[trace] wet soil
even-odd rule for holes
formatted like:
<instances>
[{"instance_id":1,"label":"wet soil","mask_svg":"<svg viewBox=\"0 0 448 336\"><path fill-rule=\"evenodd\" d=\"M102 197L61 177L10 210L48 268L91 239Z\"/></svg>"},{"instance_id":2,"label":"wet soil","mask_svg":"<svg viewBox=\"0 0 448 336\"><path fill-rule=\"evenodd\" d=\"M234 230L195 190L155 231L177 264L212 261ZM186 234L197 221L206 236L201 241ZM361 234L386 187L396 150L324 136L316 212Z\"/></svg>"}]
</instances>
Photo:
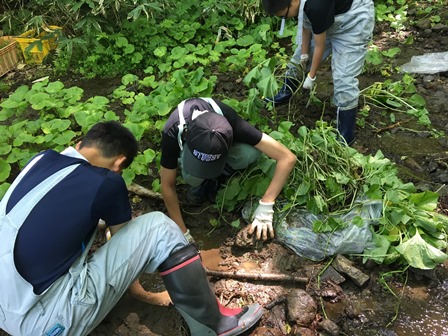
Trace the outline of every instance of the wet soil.
<instances>
[{"instance_id":1,"label":"wet soil","mask_svg":"<svg viewBox=\"0 0 448 336\"><path fill-rule=\"evenodd\" d=\"M416 303L429 300L430 295L438 302L448 301L448 262L432 271L424 272L416 270L407 272L405 277L400 272L388 279L389 289L383 285L380 276L381 272L395 271L393 266L386 267L349 257L356 268L368 276L369 280L362 287L348 277L342 282L334 275L323 276L331 260L312 262L297 256L275 240L247 248L236 246L237 229L224 225L212 229L209 220L217 217L217 211L209 204L199 207L192 207L182 203L186 223L200 246L204 265L211 270L265 274L280 274L299 278L307 281L279 280L246 280L240 277L230 278L210 276L210 281L220 301L228 307L236 307L254 302L262 304L267 310L261 321L244 335L386 335L410 335L423 334L440 336L448 335L447 326L431 326L431 333L408 331L403 325L418 317L407 315L402 322L394 325L395 314L403 308L402 303L415 307ZM448 140L446 136L437 139L430 137L427 129L409 121L400 123L408 117L399 115L394 123L381 110L373 110L366 119L366 125L358 128L354 147L364 154L374 154L378 149L399 166L403 180L413 182L422 190L428 189L440 192L440 212L448 214ZM92 332L90 336L113 335L127 336L134 335L189 335L188 327L173 306L165 307L145 304L126 293L100 325ZM290 105L280 107L275 111L277 120L284 119L293 120L297 126L304 125L311 127L321 118L330 121L334 119L335 112L330 103L332 91L330 70L328 65L318 73L319 98L326 103L325 107L312 105L305 109L308 98L299 94L294 97ZM426 99L433 129L448 133L448 73L439 73L432 75L416 75L418 92ZM416 26L408 35L414 35L414 44L410 45L409 58L392 60L391 66L397 66L410 60L410 55L448 50L447 29L434 30ZM221 77L215 93L237 98L246 90L240 82L238 74L227 74ZM407 36L396 36L383 26L375 29L375 41L386 49L399 45L403 51L408 47L401 43ZM158 200L138 196L130 194L135 216L148 211L157 210L165 211L163 204ZM157 292L164 291L159 275L141 275L140 281L145 289ZM76 86L93 85L89 91L99 95L109 95L114 87L99 86L87 81L70 81ZM376 74L365 73L360 77L361 88L384 79ZM309 302L300 312L295 312L293 307ZM103 234L98 240L97 245L104 243L105 239ZM184 200L185 190L180 189L180 200ZM239 218L240 214L236 212L232 216ZM393 296L390 291L394 292L401 300ZM25 68L22 72L32 71Z\"/></svg>"}]
</instances>

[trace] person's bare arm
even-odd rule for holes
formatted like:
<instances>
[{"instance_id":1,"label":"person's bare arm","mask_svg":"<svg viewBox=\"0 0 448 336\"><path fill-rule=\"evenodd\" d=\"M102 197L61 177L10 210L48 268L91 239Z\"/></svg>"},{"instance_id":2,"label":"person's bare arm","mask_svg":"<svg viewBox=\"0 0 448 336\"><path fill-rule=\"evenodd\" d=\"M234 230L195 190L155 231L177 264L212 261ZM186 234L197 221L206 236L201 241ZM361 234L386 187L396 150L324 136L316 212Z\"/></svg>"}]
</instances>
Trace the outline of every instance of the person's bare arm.
<instances>
[{"instance_id":1,"label":"person's bare arm","mask_svg":"<svg viewBox=\"0 0 448 336\"><path fill-rule=\"evenodd\" d=\"M285 184L296 162L296 156L285 146L272 138L268 134L263 134L261 141L255 146L258 149L269 157L277 161L274 175L264 195L261 200L263 202L274 202Z\"/></svg>"},{"instance_id":2,"label":"person's bare arm","mask_svg":"<svg viewBox=\"0 0 448 336\"><path fill-rule=\"evenodd\" d=\"M161 191L165 205L167 209L169 217L179 226L184 234L187 230L181 212L177 193L176 189L176 185L177 169L169 169L161 167L160 173L161 185Z\"/></svg>"},{"instance_id":3,"label":"person's bare arm","mask_svg":"<svg viewBox=\"0 0 448 336\"><path fill-rule=\"evenodd\" d=\"M318 70L320 66L325 49L326 36L326 32L324 32L320 34L314 34L315 47L310 70L308 75L312 78L315 78Z\"/></svg>"},{"instance_id":4,"label":"person's bare arm","mask_svg":"<svg viewBox=\"0 0 448 336\"><path fill-rule=\"evenodd\" d=\"M302 55L307 54L309 54L309 50L311 39L312 33L310 29L303 28L302 33L302 46L301 53Z\"/></svg>"},{"instance_id":5,"label":"person's bare arm","mask_svg":"<svg viewBox=\"0 0 448 336\"><path fill-rule=\"evenodd\" d=\"M168 306L171 302L170 296L166 290L162 292L154 292L148 291L143 288L139 279L137 279L129 286L129 292L132 296L140 301L154 305Z\"/></svg>"},{"instance_id":6,"label":"person's bare arm","mask_svg":"<svg viewBox=\"0 0 448 336\"><path fill-rule=\"evenodd\" d=\"M149 304L166 306L170 304L171 302L169 294L165 291L158 293L147 291L143 288L138 278L130 285L129 290L130 294L135 298L143 302L149 303ZM128 222L108 227L110 232L112 236L118 232L121 228L125 226Z\"/></svg>"}]
</instances>

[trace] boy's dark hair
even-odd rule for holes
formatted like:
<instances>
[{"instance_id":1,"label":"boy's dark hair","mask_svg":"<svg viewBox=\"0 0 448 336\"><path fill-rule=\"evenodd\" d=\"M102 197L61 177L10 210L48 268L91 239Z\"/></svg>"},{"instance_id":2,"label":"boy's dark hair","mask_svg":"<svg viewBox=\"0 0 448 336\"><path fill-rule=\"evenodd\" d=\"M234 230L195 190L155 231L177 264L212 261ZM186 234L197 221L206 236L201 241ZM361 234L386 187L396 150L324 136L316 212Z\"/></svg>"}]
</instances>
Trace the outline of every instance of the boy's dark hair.
<instances>
[{"instance_id":1,"label":"boy's dark hair","mask_svg":"<svg viewBox=\"0 0 448 336\"><path fill-rule=\"evenodd\" d=\"M262 0L262 5L265 11L270 15L274 15L281 11L281 10L285 9L290 5L291 1L292 0Z\"/></svg>"},{"instance_id":2,"label":"boy's dark hair","mask_svg":"<svg viewBox=\"0 0 448 336\"><path fill-rule=\"evenodd\" d=\"M80 148L87 147L94 147L98 148L103 156L107 158L122 155L126 156L126 160L122 163L121 168L126 168L131 164L138 152L138 144L134 135L125 127L119 123L114 121L107 121L98 123L92 126L80 143Z\"/></svg>"}]
</instances>

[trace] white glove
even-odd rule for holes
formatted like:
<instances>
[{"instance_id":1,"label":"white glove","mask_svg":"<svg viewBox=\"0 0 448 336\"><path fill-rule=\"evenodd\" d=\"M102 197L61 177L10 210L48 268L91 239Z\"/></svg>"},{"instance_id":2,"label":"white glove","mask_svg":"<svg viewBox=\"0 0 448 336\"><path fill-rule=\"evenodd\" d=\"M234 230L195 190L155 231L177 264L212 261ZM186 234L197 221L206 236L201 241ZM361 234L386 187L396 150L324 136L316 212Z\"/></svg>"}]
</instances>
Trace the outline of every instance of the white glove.
<instances>
[{"instance_id":1,"label":"white glove","mask_svg":"<svg viewBox=\"0 0 448 336\"><path fill-rule=\"evenodd\" d=\"M258 241L262 237L263 240L267 240L268 236L268 231L271 238L274 238L274 232L272 224L274 211L273 208L275 202L263 202L260 200L257 208L254 214L254 218L250 227L248 231L250 235L254 232L256 228L256 237Z\"/></svg>"},{"instance_id":2,"label":"white glove","mask_svg":"<svg viewBox=\"0 0 448 336\"><path fill-rule=\"evenodd\" d=\"M309 55L307 54L302 54L300 58L300 63L303 71L306 71L308 64L309 59Z\"/></svg>"},{"instance_id":3,"label":"white glove","mask_svg":"<svg viewBox=\"0 0 448 336\"><path fill-rule=\"evenodd\" d=\"M303 85L303 88L308 90L312 90L313 87L315 82L316 77L312 78L310 76L308 72L308 75L307 75Z\"/></svg>"},{"instance_id":4,"label":"white glove","mask_svg":"<svg viewBox=\"0 0 448 336\"><path fill-rule=\"evenodd\" d=\"M195 241L191 234L189 229L186 229L188 230L184 233L183 233L185 238L186 238L189 243L194 243Z\"/></svg>"}]
</instances>

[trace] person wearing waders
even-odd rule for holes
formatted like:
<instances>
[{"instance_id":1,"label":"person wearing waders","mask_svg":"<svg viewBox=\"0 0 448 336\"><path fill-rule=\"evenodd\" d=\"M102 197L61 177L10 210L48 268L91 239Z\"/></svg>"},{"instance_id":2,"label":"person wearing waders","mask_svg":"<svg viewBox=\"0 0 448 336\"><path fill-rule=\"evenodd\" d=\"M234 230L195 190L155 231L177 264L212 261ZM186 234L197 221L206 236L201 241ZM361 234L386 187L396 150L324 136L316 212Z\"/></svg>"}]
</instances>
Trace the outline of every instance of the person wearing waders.
<instances>
[{"instance_id":1,"label":"person wearing waders","mask_svg":"<svg viewBox=\"0 0 448 336\"><path fill-rule=\"evenodd\" d=\"M189 241L195 242L183 219L176 189L177 172L179 167L183 178L190 187L186 196L188 204L201 204L207 200L213 203L219 187L236 171L245 169L260 158L262 153L275 160L276 164L272 178L254 213L248 232L255 235L256 239L266 240L274 237L273 218L275 201L286 182L296 162L296 156L285 146L259 130L240 117L233 108L216 99L208 98L191 98L181 102L170 115L164 127L162 135L162 146L160 176L162 194L169 215L179 226Z\"/></svg>"},{"instance_id":2,"label":"person wearing waders","mask_svg":"<svg viewBox=\"0 0 448 336\"><path fill-rule=\"evenodd\" d=\"M333 102L336 107L336 119L338 131L347 144L351 144L355 138L356 118L358 109L359 87L357 76L361 73L364 63L368 45L371 41L374 24L374 5L372 0L262 0L263 7L269 15L282 16L281 34L282 34L286 18L298 16L298 29L296 42L297 46L292 58L288 64L283 85L277 94L273 97L266 97L265 101L278 105L289 102L293 94L299 87L299 75L303 72L307 74L303 84L303 89L312 90L315 83L317 72L322 62L331 55L331 66L334 89Z\"/></svg>"},{"instance_id":3,"label":"person wearing waders","mask_svg":"<svg viewBox=\"0 0 448 336\"><path fill-rule=\"evenodd\" d=\"M263 314L263 308L256 303L237 309L224 308L217 300L208 282L197 248L187 241L177 225L162 212L152 212L132 219L127 189L120 172L131 164L138 151L136 139L128 129L116 122L102 122L93 126L79 143L60 152L48 150L35 156L23 169L7 191L0 203L0 328L14 336L42 335L46 336L71 335L88 335L105 317L141 273L152 273L158 270L174 305L186 320L192 335L239 335L257 322ZM110 240L89 255L89 250L95 236L100 218L108 225L112 235Z\"/></svg>"}]
</instances>

